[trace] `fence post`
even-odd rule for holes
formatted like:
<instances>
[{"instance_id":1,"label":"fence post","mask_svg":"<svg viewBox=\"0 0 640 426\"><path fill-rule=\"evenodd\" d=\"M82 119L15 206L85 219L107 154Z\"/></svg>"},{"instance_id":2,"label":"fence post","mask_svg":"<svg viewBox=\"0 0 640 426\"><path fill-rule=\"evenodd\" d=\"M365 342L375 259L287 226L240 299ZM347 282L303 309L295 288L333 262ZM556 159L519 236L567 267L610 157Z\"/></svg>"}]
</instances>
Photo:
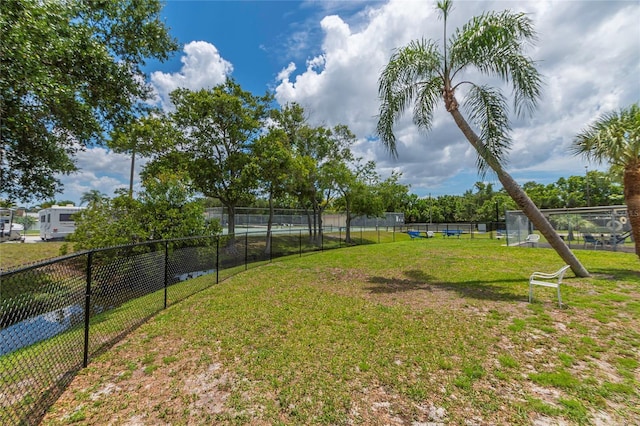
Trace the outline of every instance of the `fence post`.
<instances>
[{"instance_id":1,"label":"fence post","mask_svg":"<svg viewBox=\"0 0 640 426\"><path fill-rule=\"evenodd\" d=\"M165 240L164 249L165 249L164 264L164 309L168 308L167 307L167 303L168 283L168 264L169 260L168 247L168 240Z\"/></svg>"},{"instance_id":2,"label":"fence post","mask_svg":"<svg viewBox=\"0 0 640 426\"><path fill-rule=\"evenodd\" d=\"M219 244L220 240L219 236L217 236L215 237L216 241L216 258L215 262L216 266L216 284L220 283L219 282Z\"/></svg>"},{"instance_id":3,"label":"fence post","mask_svg":"<svg viewBox=\"0 0 640 426\"><path fill-rule=\"evenodd\" d=\"M299 233L299 254L301 258L302 256L302 230L300 230Z\"/></svg>"},{"instance_id":4,"label":"fence post","mask_svg":"<svg viewBox=\"0 0 640 426\"><path fill-rule=\"evenodd\" d=\"M89 341L90 312L91 299L92 262L93 251L89 251L87 259L86 287L85 294L85 299L84 338L83 363L83 367L87 367L88 363Z\"/></svg>"},{"instance_id":5,"label":"fence post","mask_svg":"<svg viewBox=\"0 0 640 426\"><path fill-rule=\"evenodd\" d=\"M248 232L245 232L245 271L248 270Z\"/></svg>"}]
</instances>

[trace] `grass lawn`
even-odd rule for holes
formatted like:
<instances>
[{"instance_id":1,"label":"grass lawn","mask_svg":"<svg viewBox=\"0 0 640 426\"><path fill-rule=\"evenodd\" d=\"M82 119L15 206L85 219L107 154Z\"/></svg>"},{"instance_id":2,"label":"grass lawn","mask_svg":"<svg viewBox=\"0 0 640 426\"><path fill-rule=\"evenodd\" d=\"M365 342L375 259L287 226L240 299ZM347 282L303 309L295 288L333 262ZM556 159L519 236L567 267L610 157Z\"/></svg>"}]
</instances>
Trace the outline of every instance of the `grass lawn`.
<instances>
[{"instance_id":1,"label":"grass lawn","mask_svg":"<svg viewBox=\"0 0 640 426\"><path fill-rule=\"evenodd\" d=\"M634 254L580 250L575 253L594 276L584 280L568 272L563 289L564 308L558 308L554 290L536 287L534 304L527 303L528 275L535 270L555 272L563 263L551 249L506 248L498 240L465 240L436 238L347 248L270 263L237 275L159 313L81 371L43 420L43 425L72 424L347 424L380 425L460 424L478 425L581 424L637 424L640 413L640 263Z\"/></svg>"},{"instance_id":2,"label":"grass lawn","mask_svg":"<svg viewBox=\"0 0 640 426\"><path fill-rule=\"evenodd\" d=\"M0 243L0 269L7 270L40 261L60 256L61 247L65 245L65 242L39 242L37 243ZM72 250L72 245L66 243L67 250Z\"/></svg>"}]
</instances>

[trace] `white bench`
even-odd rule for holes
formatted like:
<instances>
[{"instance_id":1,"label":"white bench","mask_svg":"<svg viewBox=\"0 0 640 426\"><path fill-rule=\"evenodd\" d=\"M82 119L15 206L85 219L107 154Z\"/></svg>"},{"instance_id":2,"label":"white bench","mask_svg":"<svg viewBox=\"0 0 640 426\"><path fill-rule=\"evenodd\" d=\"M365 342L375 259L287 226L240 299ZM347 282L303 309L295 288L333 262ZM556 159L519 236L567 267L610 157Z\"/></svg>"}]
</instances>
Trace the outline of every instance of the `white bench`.
<instances>
[{"instance_id":1,"label":"white bench","mask_svg":"<svg viewBox=\"0 0 640 426\"><path fill-rule=\"evenodd\" d=\"M533 286L538 285L546 287L556 288L557 290L559 307L562 305L560 287L562 283L562 280L566 272L570 267L569 265L566 265L554 273L533 272L529 280L529 302L531 302L533 297Z\"/></svg>"}]
</instances>

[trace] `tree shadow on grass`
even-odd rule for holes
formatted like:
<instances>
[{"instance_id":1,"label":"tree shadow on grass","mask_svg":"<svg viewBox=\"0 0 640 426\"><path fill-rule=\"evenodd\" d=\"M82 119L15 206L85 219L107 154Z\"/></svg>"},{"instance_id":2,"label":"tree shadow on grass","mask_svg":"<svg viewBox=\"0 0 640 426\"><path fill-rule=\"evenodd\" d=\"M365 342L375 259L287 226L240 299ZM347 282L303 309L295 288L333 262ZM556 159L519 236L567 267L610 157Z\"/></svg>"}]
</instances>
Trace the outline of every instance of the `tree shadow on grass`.
<instances>
[{"instance_id":1,"label":"tree shadow on grass","mask_svg":"<svg viewBox=\"0 0 640 426\"><path fill-rule=\"evenodd\" d=\"M521 279L499 280L486 281L476 280L460 282L450 282L439 280L421 270L409 270L404 272L405 278L371 277L368 281L375 285L365 288L373 294L391 294L414 291L424 291L431 292L439 290L443 290L456 292L462 297L482 300L505 301L527 301L528 293L521 293L517 290L523 290L526 287L515 288L500 286L495 283L510 283L527 284L527 276Z\"/></svg>"}]
</instances>

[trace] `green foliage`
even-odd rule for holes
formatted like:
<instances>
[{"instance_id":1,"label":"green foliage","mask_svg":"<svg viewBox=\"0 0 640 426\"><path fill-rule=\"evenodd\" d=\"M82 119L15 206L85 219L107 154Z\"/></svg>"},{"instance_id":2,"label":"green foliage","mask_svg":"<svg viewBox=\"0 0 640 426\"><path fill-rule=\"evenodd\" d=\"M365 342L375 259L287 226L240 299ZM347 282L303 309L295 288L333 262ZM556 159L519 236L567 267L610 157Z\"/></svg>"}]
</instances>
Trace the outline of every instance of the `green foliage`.
<instances>
[{"instance_id":1,"label":"green foliage","mask_svg":"<svg viewBox=\"0 0 640 426\"><path fill-rule=\"evenodd\" d=\"M492 183L476 182L473 189L468 190L462 195L443 195L431 198L419 198L416 194L411 194L404 197L398 207L398 211L404 212L406 221L422 223L435 222L451 222L464 221L491 222L504 220L504 211L518 209L515 203L503 188L494 192ZM602 206L619 205L623 202L622 187L615 179L611 172L589 171L586 176L571 176L567 178L561 177L555 183L544 185L531 181L523 184L522 188L532 200L536 206L542 209L573 207L586 207L588 200L590 206ZM589 200L586 195L587 185L589 186Z\"/></svg>"},{"instance_id":2,"label":"green foliage","mask_svg":"<svg viewBox=\"0 0 640 426\"><path fill-rule=\"evenodd\" d=\"M605 162L624 168L634 169L640 167L640 104L636 103L618 112L614 112L603 115L597 121L577 135L572 146L572 150L575 155L580 155L600 163Z\"/></svg>"},{"instance_id":3,"label":"green foliage","mask_svg":"<svg viewBox=\"0 0 640 426\"><path fill-rule=\"evenodd\" d=\"M622 171L624 194L624 199L628 209L633 238L635 242L636 252L640 258L640 104L636 103L620 111L606 114L576 136L571 149L575 155L581 155L588 159L598 163L607 162L611 165L612 171L618 172Z\"/></svg>"},{"instance_id":4,"label":"green foliage","mask_svg":"<svg viewBox=\"0 0 640 426\"><path fill-rule=\"evenodd\" d=\"M352 220L357 217L363 216L372 217L381 216L384 211L384 202L382 195L378 193L379 183L379 177L375 170L375 163L372 161L362 164L360 158L351 164L341 161L331 161L326 164L325 170L330 177L339 196L333 206L346 213L346 242L351 243L350 233Z\"/></svg>"},{"instance_id":5,"label":"green foliage","mask_svg":"<svg viewBox=\"0 0 640 426\"><path fill-rule=\"evenodd\" d=\"M147 178L143 183L145 189L137 200L123 194L110 199L105 199L100 203L93 203L79 213L76 219L76 231L68 238L74 242L74 250L121 245L150 240L154 240L218 234L220 230L218 222L206 222L204 218L204 209L201 203L193 200L193 192L179 174L163 173L155 178Z\"/></svg>"},{"instance_id":6,"label":"green foliage","mask_svg":"<svg viewBox=\"0 0 640 426\"><path fill-rule=\"evenodd\" d=\"M147 58L163 60L178 47L159 17L161 6L159 0L103 2L5 0L0 3L0 76L0 111L3 118L0 130L5 150L0 177L3 183L3 190L9 197L22 199L51 197L61 186L57 175L76 171L73 156L78 150L91 144L102 144L111 130L121 127L134 116L144 112L143 101L151 95L141 68Z\"/></svg>"},{"instance_id":7,"label":"green foliage","mask_svg":"<svg viewBox=\"0 0 640 426\"><path fill-rule=\"evenodd\" d=\"M74 250L79 250L128 244L149 240L149 234L144 228L144 224L139 221L140 202L125 195L119 195L100 204L94 204L75 214L76 229L74 233L66 238L74 243Z\"/></svg>"},{"instance_id":8,"label":"green foliage","mask_svg":"<svg viewBox=\"0 0 640 426\"><path fill-rule=\"evenodd\" d=\"M107 196L98 190L94 189L86 192L82 194L80 201L81 205L85 203L89 205L94 204L100 204Z\"/></svg>"},{"instance_id":9,"label":"green foliage","mask_svg":"<svg viewBox=\"0 0 640 426\"><path fill-rule=\"evenodd\" d=\"M235 81L229 79L224 83L211 89L202 89L197 91L181 88L169 94L175 110L164 115L160 120L154 119L145 123L150 126L140 133L162 141L148 148L153 159L145 169L144 176L155 176L162 171L175 169L177 165L188 174L194 189L207 197L216 198L229 210L229 233L233 235L234 229L233 213L236 206L248 204L253 198L257 185L251 166L251 144L258 135L269 112L268 105L272 98L269 94L259 97L243 90Z\"/></svg>"}]
</instances>

